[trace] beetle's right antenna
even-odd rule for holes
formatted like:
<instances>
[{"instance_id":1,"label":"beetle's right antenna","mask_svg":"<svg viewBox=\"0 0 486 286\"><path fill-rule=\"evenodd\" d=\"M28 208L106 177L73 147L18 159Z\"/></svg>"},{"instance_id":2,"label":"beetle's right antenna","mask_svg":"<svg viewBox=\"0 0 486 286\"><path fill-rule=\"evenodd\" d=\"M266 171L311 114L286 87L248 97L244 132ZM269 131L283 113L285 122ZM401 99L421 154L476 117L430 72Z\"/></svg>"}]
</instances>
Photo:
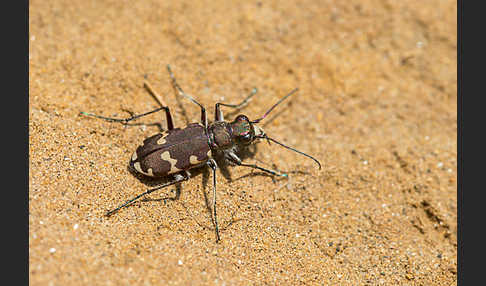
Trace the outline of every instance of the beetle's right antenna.
<instances>
[{"instance_id":1,"label":"beetle's right antenna","mask_svg":"<svg viewBox=\"0 0 486 286\"><path fill-rule=\"evenodd\" d=\"M264 135L258 136L256 137L263 139L265 139L273 142L283 147L293 151L307 157L311 159L317 163L319 167L319 171L321 169L321 165L319 161L312 156L307 154L292 147L286 145L275 140L275 139L268 137L265 133Z\"/></svg>"}]
</instances>

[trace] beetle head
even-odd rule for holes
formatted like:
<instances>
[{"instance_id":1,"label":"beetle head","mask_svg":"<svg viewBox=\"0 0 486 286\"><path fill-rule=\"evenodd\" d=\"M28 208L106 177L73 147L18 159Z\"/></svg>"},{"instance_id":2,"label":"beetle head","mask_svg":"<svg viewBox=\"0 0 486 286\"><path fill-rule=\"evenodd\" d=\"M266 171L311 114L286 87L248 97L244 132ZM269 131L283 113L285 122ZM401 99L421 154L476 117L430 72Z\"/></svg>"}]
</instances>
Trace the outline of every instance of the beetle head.
<instances>
[{"instance_id":1,"label":"beetle head","mask_svg":"<svg viewBox=\"0 0 486 286\"><path fill-rule=\"evenodd\" d=\"M238 144L243 145L248 145L252 143L255 139L260 138L264 135L263 130L255 124L250 121L246 115L238 115L235 119L231 124L233 135Z\"/></svg>"}]
</instances>

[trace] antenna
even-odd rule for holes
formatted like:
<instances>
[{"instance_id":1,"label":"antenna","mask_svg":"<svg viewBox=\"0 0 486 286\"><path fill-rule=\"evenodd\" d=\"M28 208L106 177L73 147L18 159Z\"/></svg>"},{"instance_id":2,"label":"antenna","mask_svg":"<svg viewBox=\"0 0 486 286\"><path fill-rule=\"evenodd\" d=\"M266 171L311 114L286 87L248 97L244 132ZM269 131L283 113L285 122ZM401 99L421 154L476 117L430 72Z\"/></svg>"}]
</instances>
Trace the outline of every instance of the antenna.
<instances>
[{"instance_id":1,"label":"antenna","mask_svg":"<svg viewBox=\"0 0 486 286\"><path fill-rule=\"evenodd\" d=\"M279 145L295 152L305 156L311 159L317 163L319 167L319 171L321 169L321 165L319 161L313 157L292 147L286 145L275 140L276 139L271 138L266 135L261 135L263 136L258 136L259 138L266 139L273 142L278 144Z\"/></svg>"},{"instance_id":2,"label":"antenna","mask_svg":"<svg viewBox=\"0 0 486 286\"><path fill-rule=\"evenodd\" d=\"M253 121L250 122L252 123L257 123L264 119L273 109L287 98L293 94L298 91L298 88L296 88L282 98L275 104L260 118Z\"/></svg>"}]
</instances>

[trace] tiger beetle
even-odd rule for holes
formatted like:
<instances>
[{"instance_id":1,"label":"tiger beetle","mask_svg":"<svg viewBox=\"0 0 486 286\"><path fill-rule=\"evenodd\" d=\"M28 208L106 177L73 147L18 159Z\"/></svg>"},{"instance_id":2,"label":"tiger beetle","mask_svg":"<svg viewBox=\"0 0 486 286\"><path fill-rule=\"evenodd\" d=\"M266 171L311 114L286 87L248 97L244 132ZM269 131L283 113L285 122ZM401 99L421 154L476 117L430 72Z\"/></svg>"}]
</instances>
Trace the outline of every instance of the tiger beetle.
<instances>
[{"instance_id":1,"label":"tiger beetle","mask_svg":"<svg viewBox=\"0 0 486 286\"><path fill-rule=\"evenodd\" d=\"M220 241L219 227L216 212L216 171L218 167L214 158L221 158L240 166L257 169L275 176L288 177L288 175L275 170L268 169L257 165L245 163L236 155L237 151L241 150L260 139L270 141L307 157L315 161L321 170L321 164L317 159L294 148L285 145L266 135L262 129L256 125L261 121L279 104L298 90L294 89L275 104L262 116L255 120L251 120L245 115L239 115L231 122L225 122L221 106L238 109L244 106L258 92L255 88L240 104L215 103L215 122L208 123L206 109L192 97L186 94L178 84L169 65L166 65L171 78L173 87L179 95L186 98L201 108L201 123L192 123L183 128L174 128L173 122L169 107L163 106L154 110L138 115L134 115L126 119L112 118L84 112L80 115L95 117L111 122L118 122L126 126L131 121L162 110L166 112L167 130L145 139L132 155L129 165L135 171L146 176L158 178L170 176L172 180L142 193L127 201L116 208L107 212L105 216L109 216L140 198L162 188L188 180L190 176L189 169L207 165L213 170L213 191L212 212L217 242ZM156 94L149 86L149 90L152 94Z\"/></svg>"}]
</instances>

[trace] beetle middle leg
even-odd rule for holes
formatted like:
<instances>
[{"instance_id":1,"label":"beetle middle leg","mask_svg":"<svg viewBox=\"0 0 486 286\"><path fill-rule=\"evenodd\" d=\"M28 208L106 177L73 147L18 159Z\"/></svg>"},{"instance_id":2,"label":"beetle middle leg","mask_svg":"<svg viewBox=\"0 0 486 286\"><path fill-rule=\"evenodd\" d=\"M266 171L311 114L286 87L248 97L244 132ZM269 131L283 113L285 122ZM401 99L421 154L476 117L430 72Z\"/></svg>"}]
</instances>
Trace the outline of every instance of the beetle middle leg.
<instances>
[{"instance_id":1,"label":"beetle middle leg","mask_svg":"<svg viewBox=\"0 0 486 286\"><path fill-rule=\"evenodd\" d=\"M224 121L224 116L223 114L220 106L223 106L238 109L236 108L240 108L246 105L251 98L252 97L257 93L257 89L255 87L250 94L245 98L244 97L243 101L238 104L230 104L220 103L216 103L215 108L215 121Z\"/></svg>"},{"instance_id":2,"label":"beetle middle leg","mask_svg":"<svg viewBox=\"0 0 486 286\"><path fill-rule=\"evenodd\" d=\"M207 161L207 165L213 170L213 218L215 226L216 238L216 242L220 242L219 227L217 218L216 205L216 175L217 165L215 160L214 159L210 159Z\"/></svg>"},{"instance_id":3,"label":"beetle middle leg","mask_svg":"<svg viewBox=\"0 0 486 286\"><path fill-rule=\"evenodd\" d=\"M243 163L241 159L233 152L229 151L225 153L225 157L232 162L239 166L249 167L252 168L257 169L276 176L287 177L288 177L288 174L279 172L279 171L269 169L261 167L255 164L249 164Z\"/></svg>"},{"instance_id":4,"label":"beetle middle leg","mask_svg":"<svg viewBox=\"0 0 486 286\"><path fill-rule=\"evenodd\" d=\"M104 215L109 216L110 216L114 213L123 208L129 205L138 199L151 193L160 189L188 180L190 177L189 173L187 172L188 171L184 172L184 175L178 174L174 175L174 180L156 187L148 190L143 193L142 193L127 201L118 207L110 211L109 211ZM176 193L176 197L178 196Z\"/></svg>"}]
</instances>

